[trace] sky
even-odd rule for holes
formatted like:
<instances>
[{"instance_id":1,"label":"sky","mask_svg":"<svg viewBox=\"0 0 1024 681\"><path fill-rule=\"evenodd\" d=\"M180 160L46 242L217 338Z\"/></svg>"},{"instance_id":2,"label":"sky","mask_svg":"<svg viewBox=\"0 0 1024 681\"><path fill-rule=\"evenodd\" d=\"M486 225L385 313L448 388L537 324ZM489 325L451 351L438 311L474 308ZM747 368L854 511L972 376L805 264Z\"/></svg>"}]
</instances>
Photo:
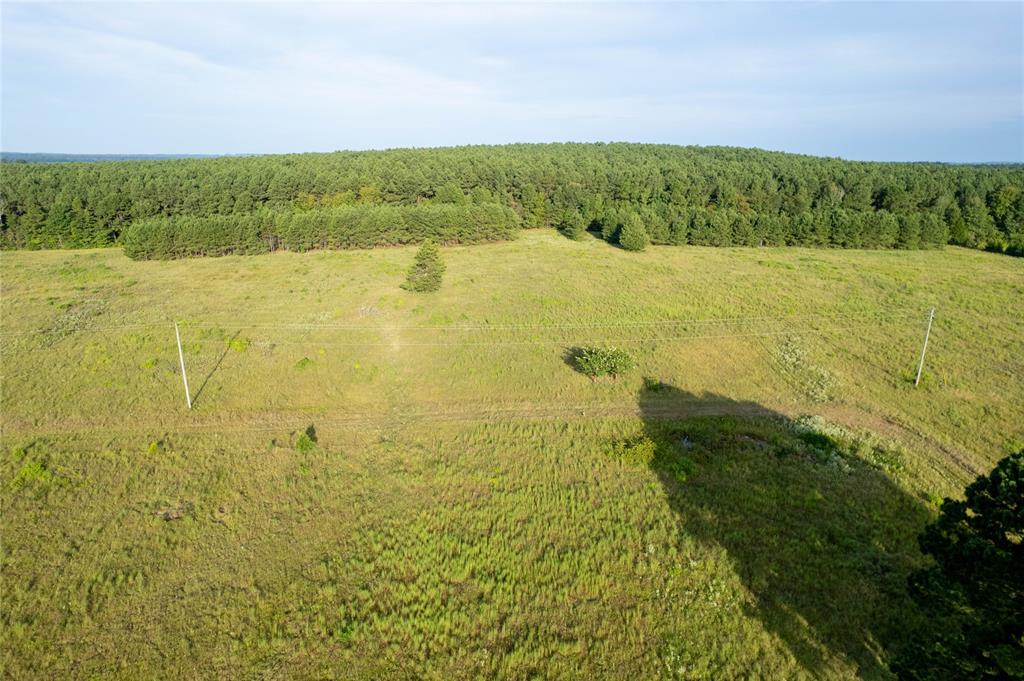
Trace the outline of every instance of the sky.
<instances>
[{"instance_id":1,"label":"sky","mask_svg":"<svg viewBox=\"0 0 1024 681\"><path fill-rule=\"evenodd\" d=\"M455 4L207 3L20 3L3 0L2 7L2 114L0 150L24 152L105 153L270 153L515 142L620 141L743 146L865 160L1024 161L1024 3L944 2L860 2Z\"/></svg>"}]
</instances>

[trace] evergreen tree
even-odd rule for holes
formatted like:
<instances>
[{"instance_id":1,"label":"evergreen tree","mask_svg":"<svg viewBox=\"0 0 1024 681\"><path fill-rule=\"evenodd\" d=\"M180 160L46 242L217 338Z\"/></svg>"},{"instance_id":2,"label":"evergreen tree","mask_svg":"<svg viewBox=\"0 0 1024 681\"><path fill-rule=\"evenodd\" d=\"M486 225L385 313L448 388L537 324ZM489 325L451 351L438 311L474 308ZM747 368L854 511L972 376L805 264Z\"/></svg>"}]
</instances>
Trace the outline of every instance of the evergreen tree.
<instances>
[{"instance_id":1,"label":"evergreen tree","mask_svg":"<svg viewBox=\"0 0 1024 681\"><path fill-rule=\"evenodd\" d=\"M940 247L946 244L949 239L947 226L943 220L937 215L933 213L924 213L921 218L921 244L926 247Z\"/></svg>"},{"instance_id":2,"label":"evergreen tree","mask_svg":"<svg viewBox=\"0 0 1024 681\"><path fill-rule=\"evenodd\" d=\"M614 207L608 206L599 220L601 237L606 241L612 242L616 240L619 234L621 227L621 222L619 214Z\"/></svg>"},{"instance_id":3,"label":"evergreen tree","mask_svg":"<svg viewBox=\"0 0 1024 681\"><path fill-rule=\"evenodd\" d=\"M446 268L442 260L437 245L430 241L426 241L422 245L416 255L414 263L408 273L402 288L412 291L421 292L431 292L439 290L441 286L443 274Z\"/></svg>"},{"instance_id":4,"label":"evergreen tree","mask_svg":"<svg viewBox=\"0 0 1024 681\"><path fill-rule=\"evenodd\" d=\"M448 182L438 188L435 192L434 200L439 203L463 204L467 203L468 199L459 185L454 182Z\"/></svg>"},{"instance_id":5,"label":"evergreen tree","mask_svg":"<svg viewBox=\"0 0 1024 681\"><path fill-rule=\"evenodd\" d=\"M586 233L586 229L587 225L583 216L578 209L565 209L559 221L559 231L566 236L575 240L579 240L583 238Z\"/></svg>"},{"instance_id":6,"label":"evergreen tree","mask_svg":"<svg viewBox=\"0 0 1024 681\"><path fill-rule=\"evenodd\" d=\"M754 230L748 217L741 213L736 213L732 215L731 236L732 244L738 246L755 246L759 244L759 240Z\"/></svg>"},{"instance_id":7,"label":"evergreen tree","mask_svg":"<svg viewBox=\"0 0 1024 681\"><path fill-rule=\"evenodd\" d=\"M917 215L902 215L898 218L899 226L897 244L898 248L909 249L915 249L920 247L921 243L921 225Z\"/></svg>"},{"instance_id":8,"label":"evergreen tree","mask_svg":"<svg viewBox=\"0 0 1024 681\"><path fill-rule=\"evenodd\" d=\"M494 197L491 191L487 187L477 186L471 191L471 199L472 203L477 204L494 203Z\"/></svg>"},{"instance_id":9,"label":"evergreen tree","mask_svg":"<svg viewBox=\"0 0 1024 681\"><path fill-rule=\"evenodd\" d=\"M639 216L635 213L631 213L624 222L619 235L619 243L623 249L630 251L643 251L650 244L650 239L647 231Z\"/></svg>"}]
</instances>

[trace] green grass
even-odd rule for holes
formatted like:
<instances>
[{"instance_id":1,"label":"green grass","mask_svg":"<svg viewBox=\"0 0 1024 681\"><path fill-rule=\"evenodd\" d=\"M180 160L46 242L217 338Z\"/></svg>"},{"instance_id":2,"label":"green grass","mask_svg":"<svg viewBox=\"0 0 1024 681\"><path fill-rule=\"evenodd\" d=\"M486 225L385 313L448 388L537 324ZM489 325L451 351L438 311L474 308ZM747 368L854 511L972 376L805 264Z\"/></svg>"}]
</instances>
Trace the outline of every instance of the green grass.
<instances>
[{"instance_id":1,"label":"green grass","mask_svg":"<svg viewBox=\"0 0 1024 681\"><path fill-rule=\"evenodd\" d=\"M635 255L593 240L573 242L546 232L526 232L517 242L442 250L448 270L440 293L416 294L399 289L414 248L133 263L115 250L2 253L2 610L4 675L13 678L271 677L276 678L886 677L885 656L916 616L903 591L903 577L922 560L914 540L941 496L954 494L1024 438L1024 262L954 247L937 253L657 247ZM571 347L622 346L637 360L638 369L616 380L592 382L566 363ZM912 387L927 309L938 308L922 385ZM180 323L195 409L186 410L172 321Z\"/></svg>"}]
</instances>

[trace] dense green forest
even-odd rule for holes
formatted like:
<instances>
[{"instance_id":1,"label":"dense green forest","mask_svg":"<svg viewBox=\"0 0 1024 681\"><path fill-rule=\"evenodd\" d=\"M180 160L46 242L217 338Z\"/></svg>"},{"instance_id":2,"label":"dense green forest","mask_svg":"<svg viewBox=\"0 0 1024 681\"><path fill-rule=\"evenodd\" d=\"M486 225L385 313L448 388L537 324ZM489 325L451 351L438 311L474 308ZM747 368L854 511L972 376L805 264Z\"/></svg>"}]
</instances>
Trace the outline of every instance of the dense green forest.
<instances>
[{"instance_id":1,"label":"dense green forest","mask_svg":"<svg viewBox=\"0 0 1024 681\"><path fill-rule=\"evenodd\" d=\"M554 226L573 237L590 230L615 243L623 226L641 220L652 244L741 245L792 245L857 248L923 248L949 243L1024 255L1024 167L856 162L739 148L627 144L544 144L146 161L54 164L2 163L2 247L7 248L87 247L123 243L135 257L163 257L325 247L365 247L433 239L451 244L508 238L516 227Z\"/></svg>"}]
</instances>

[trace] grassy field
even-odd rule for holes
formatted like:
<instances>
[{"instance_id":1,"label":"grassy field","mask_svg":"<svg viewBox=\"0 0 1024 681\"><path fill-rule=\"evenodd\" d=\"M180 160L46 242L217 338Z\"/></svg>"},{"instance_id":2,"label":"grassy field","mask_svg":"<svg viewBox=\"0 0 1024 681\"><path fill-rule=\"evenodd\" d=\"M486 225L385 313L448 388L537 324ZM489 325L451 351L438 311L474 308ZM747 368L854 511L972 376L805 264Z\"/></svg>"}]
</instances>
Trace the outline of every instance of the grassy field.
<instances>
[{"instance_id":1,"label":"grassy field","mask_svg":"<svg viewBox=\"0 0 1024 681\"><path fill-rule=\"evenodd\" d=\"M943 495L953 495L1024 439L1024 260L967 250L879 252L772 249L655 248L640 254L533 230L512 243L442 249L449 270L439 294L413 294L399 288L413 248L133 263L116 250L2 253L2 278L2 665L8 678L737 678L887 678L886 653L917 618L902 589L906 573L922 561L914 540ZM572 349L594 344L623 346L637 358L637 370L615 381L592 382L571 368ZM912 385L929 307L937 310L922 386ZM180 321L194 409L185 406L172 324Z\"/></svg>"}]
</instances>

